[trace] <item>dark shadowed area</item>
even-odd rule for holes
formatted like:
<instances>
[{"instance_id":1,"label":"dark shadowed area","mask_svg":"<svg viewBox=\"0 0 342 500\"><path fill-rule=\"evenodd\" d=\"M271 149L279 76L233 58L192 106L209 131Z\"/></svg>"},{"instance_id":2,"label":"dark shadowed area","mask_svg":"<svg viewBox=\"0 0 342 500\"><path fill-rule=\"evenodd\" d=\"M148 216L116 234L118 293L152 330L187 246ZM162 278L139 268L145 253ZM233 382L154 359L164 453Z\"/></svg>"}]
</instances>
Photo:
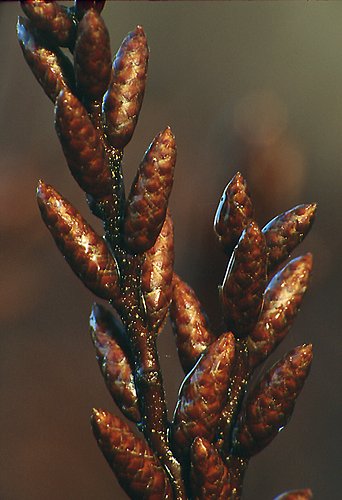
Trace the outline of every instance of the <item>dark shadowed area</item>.
<instances>
[{"instance_id":1,"label":"dark shadowed area","mask_svg":"<svg viewBox=\"0 0 342 500\"><path fill-rule=\"evenodd\" d=\"M300 343L313 342L314 365L289 425L266 450L251 460L245 482L244 499L267 500L288 489L312 487L315 499L339 499L340 486L340 440L342 419L340 394L341 324L339 287L341 278L342 96L342 2L278 2L109 2L102 13L111 34L113 55L126 34L140 23L147 33L150 49L148 86L137 130L125 156L125 172L128 189L144 151L157 132L170 124L176 136L179 151L171 205L176 235L176 270L197 292L215 326L220 323L217 287L222 281L227 261L216 243L212 229L213 216L224 186L238 169L248 180L260 224L297 204L318 201L318 215L314 228L295 255L313 251L315 273L301 312L290 333L271 361ZM42 222L35 202L35 188L39 177L54 185L100 230L98 222L90 215L81 191L69 173L53 125L53 107L26 65L16 39L15 26L20 7L18 2L0 2L1 73L0 78L0 145L1 331L0 498L6 500L126 499L97 447L88 422L92 406L117 412L104 386L88 333L88 318L93 298L69 270ZM169 325L160 336L160 353L171 414L182 375Z\"/></svg>"}]
</instances>

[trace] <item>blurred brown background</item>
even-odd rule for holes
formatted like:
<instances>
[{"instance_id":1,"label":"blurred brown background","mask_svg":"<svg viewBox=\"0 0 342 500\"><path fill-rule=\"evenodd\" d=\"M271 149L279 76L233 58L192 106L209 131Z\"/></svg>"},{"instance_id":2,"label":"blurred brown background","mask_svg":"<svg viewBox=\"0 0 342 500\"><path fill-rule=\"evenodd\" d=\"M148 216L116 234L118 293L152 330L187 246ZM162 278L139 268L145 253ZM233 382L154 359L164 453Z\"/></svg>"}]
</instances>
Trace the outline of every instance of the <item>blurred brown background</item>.
<instances>
[{"instance_id":1,"label":"blurred brown background","mask_svg":"<svg viewBox=\"0 0 342 500\"><path fill-rule=\"evenodd\" d=\"M341 346L339 281L341 277L342 53L342 2L276 2L272 3L188 2L108 2L103 14L109 28L114 54L126 33L142 23L151 49L148 86L139 126L124 158L128 187L145 148L158 131L170 123L178 142L177 173L171 205L176 229L176 270L196 289L214 323L218 324L217 284L222 280L226 263L213 237L212 220L222 189L238 168L247 177L261 223L299 203L317 201L320 207L315 227L299 251L314 251L315 271L310 291L292 331L274 359L287 350L303 342L314 342L315 357L312 371L288 428L262 453L251 462L245 482L245 500L268 499L287 489L311 486L317 499L339 499L341 433L340 366ZM84 202L82 193L69 174L53 126L53 107L27 68L16 40L15 25L20 8L17 2L0 3L1 62L0 91L0 145L1 331L0 498L5 500L76 499L125 499L97 447L88 424L92 406L116 410L105 389L88 336L87 318L93 298L76 279L62 259L40 219L33 193L39 176L56 187L96 225ZM169 328L160 337L160 350L169 403L172 410L182 376Z\"/></svg>"}]
</instances>

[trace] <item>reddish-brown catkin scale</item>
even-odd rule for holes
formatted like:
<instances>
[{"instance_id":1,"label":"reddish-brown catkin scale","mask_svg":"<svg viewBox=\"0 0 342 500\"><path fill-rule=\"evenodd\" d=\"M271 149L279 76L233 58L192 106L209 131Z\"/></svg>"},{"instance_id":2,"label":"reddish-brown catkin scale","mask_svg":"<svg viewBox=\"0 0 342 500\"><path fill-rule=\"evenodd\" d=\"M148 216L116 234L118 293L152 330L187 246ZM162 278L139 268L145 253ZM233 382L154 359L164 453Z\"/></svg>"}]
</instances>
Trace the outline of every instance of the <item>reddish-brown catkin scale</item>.
<instances>
[{"instance_id":1,"label":"reddish-brown catkin scale","mask_svg":"<svg viewBox=\"0 0 342 500\"><path fill-rule=\"evenodd\" d=\"M161 500L173 498L171 486L166 473L148 445L143 439L135 436L127 425L122 420L106 411L93 409L92 424L94 434L100 448L122 487L130 497L136 499Z\"/></svg>"},{"instance_id":2,"label":"reddish-brown catkin scale","mask_svg":"<svg viewBox=\"0 0 342 500\"><path fill-rule=\"evenodd\" d=\"M179 357L182 366L185 373L188 373L193 367L200 356L216 338L214 334L210 331L205 314L203 313L201 305L195 293L179 276L174 273L173 278L172 300L170 308L170 316L176 339L176 343Z\"/></svg>"},{"instance_id":3,"label":"reddish-brown catkin scale","mask_svg":"<svg viewBox=\"0 0 342 500\"><path fill-rule=\"evenodd\" d=\"M95 9L99 14L102 11L105 4L105 0L75 0L74 5L75 3L75 13L78 18L81 18L85 13L87 11L91 9Z\"/></svg>"},{"instance_id":4,"label":"reddish-brown catkin scale","mask_svg":"<svg viewBox=\"0 0 342 500\"><path fill-rule=\"evenodd\" d=\"M127 145L131 138L137 122L143 99L145 88L148 60L148 49L146 37L142 27L137 26L135 30L128 34L124 40L115 58L113 65L113 73L111 83L109 89L104 98L104 108L106 124L106 130L109 143L116 148L122 149Z\"/></svg>"},{"instance_id":5,"label":"reddish-brown catkin scale","mask_svg":"<svg viewBox=\"0 0 342 500\"><path fill-rule=\"evenodd\" d=\"M141 418L138 404L138 400L134 383L133 375L129 360L127 341L124 337L123 326L110 312L98 304L94 304L92 310L90 318L90 331L92 340L96 351L97 359L107 386L114 400L125 416L134 422L139 422Z\"/></svg>"},{"instance_id":6,"label":"reddish-brown catkin scale","mask_svg":"<svg viewBox=\"0 0 342 500\"><path fill-rule=\"evenodd\" d=\"M37 198L42 217L53 237L58 247L74 272L91 291L99 297L108 300L116 301L120 293L118 267L105 242L87 223L72 205L50 186L40 182L37 191Z\"/></svg>"},{"instance_id":7,"label":"reddish-brown catkin scale","mask_svg":"<svg viewBox=\"0 0 342 500\"><path fill-rule=\"evenodd\" d=\"M173 223L168 210L163 226L154 246L146 252L141 274L141 287L146 309L148 321L152 330L158 333L162 326L166 317L171 300L174 256Z\"/></svg>"},{"instance_id":8,"label":"reddish-brown catkin scale","mask_svg":"<svg viewBox=\"0 0 342 500\"><path fill-rule=\"evenodd\" d=\"M72 18L69 14L67 8L54 1L50 2L40 1L25 1L21 0L21 5L24 12L31 20L35 27L42 31L47 38L60 46L67 47L72 47L75 39L75 24Z\"/></svg>"},{"instance_id":9,"label":"reddish-brown catkin scale","mask_svg":"<svg viewBox=\"0 0 342 500\"><path fill-rule=\"evenodd\" d=\"M214 438L218 421L227 397L227 390L230 373L234 358L234 337L232 333L224 333L211 345L186 379L182 387L175 412L173 426L173 438L179 455L186 453L195 437L202 437L210 441Z\"/></svg>"},{"instance_id":10,"label":"reddish-brown catkin scale","mask_svg":"<svg viewBox=\"0 0 342 500\"><path fill-rule=\"evenodd\" d=\"M305 292L307 288L312 268L312 254L307 254L291 261L278 273L273 277L266 290L264 296L264 302L261 314L255 329L252 331L247 340L250 367L254 368L270 354L287 334L300 308Z\"/></svg>"},{"instance_id":11,"label":"reddish-brown catkin scale","mask_svg":"<svg viewBox=\"0 0 342 500\"><path fill-rule=\"evenodd\" d=\"M71 172L74 177L82 189L87 193L91 195L97 200L110 200L112 192L112 182L110 170L106 164L104 148L101 141L100 135L93 125L84 106L81 103L71 92L64 90L59 95L56 101L55 114L55 127Z\"/></svg>"},{"instance_id":12,"label":"reddish-brown catkin scale","mask_svg":"<svg viewBox=\"0 0 342 500\"><path fill-rule=\"evenodd\" d=\"M288 211L281 214L270 221L262 230L265 236L268 252L268 267L269 271L274 270L280 264L286 260L292 252L304 238L309 231L314 221L317 204L313 203L314 204L299 205Z\"/></svg>"},{"instance_id":13,"label":"reddish-brown catkin scale","mask_svg":"<svg viewBox=\"0 0 342 500\"><path fill-rule=\"evenodd\" d=\"M59 93L63 89L74 88L74 78L72 65L68 58L64 55L62 51L57 48L53 48L47 45L41 39L38 35L33 32L31 22L19 16L17 26L17 31L18 39L26 61L31 69L34 75L42 87L47 96L54 102Z\"/></svg>"},{"instance_id":14,"label":"reddish-brown catkin scale","mask_svg":"<svg viewBox=\"0 0 342 500\"><path fill-rule=\"evenodd\" d=\"M252 330L256 323L259 315L262 303L262 295L265 289L267 276L266 272L267 256L264 237L257 224L253 221L244 231L239 241L229 262L223 283L221 293L221 297L223 305L223 312L228 328L232 330L237 337L244 337Z\"/></svg>"},{"instance_id":15,"label":"reddish-brown catkin scale","mask_svg":"<svg viewBox=\"0 0 342 500\"><path fill-rule=\"evenodd\" d=\"M197 437L192 444L190 456L191 464L191 471L190 475L191 479L192 498L195 500L210 500L227 499L231 493L228 470L217 450L210 442L203 438Z\"/></svg>"},{"instance_id":16,"label":"reddish-brown catkin scale","mask_svg":"<svg viewBox=\"0 0 342 500\"><path fill-rule=\"evenodd\" d=\"M299 490L293 490L289 491L277 496L274 500L310 500L313 498L311 489L301 489Z\"/></svg>"},{"instance_id":17,"label":"reddish-brown catkin scale","mask_svg":"<svg viewBox=\"0 0 342 500\"><path fill-rule=\"evenodd\" d=\"M77 36L74 53L74 63L77 87L89 100L100 100L107 89L110 81L111 71L111 51L108 31L102 19L95 9L90 9L84 15L78 26Z\"/></svg>"},{"instance_id":18,"label":"reddish-brown catkin scale","mask_svg":"<svg viewBox=\"0 0 342 500\"><path fill-rule=\"evenodd\" d=\"M248 457L255 455L271 442L278 433L288 422L292 414L296 400L303 386L309 371L312 359L312 345L303 345L291 351L281 360L277 363L262 377L260 381L247 397L245 409L239 420L233 436L233 453L239 456Z\"/></svg>"},{"instance_id":19,"label":"reddish-brown catkin scale","mask_svg":"<svg viewBox=\"0 0 342 500\"><path fill-rule=\"evenodd\" d=\"M139 168L131 189L126 205L124 224L124 232L126 245L131 252L140 253L150 249L155 243L165 219L169 197L173 183L174 170L176 158L176 148L175 139L169 126L164 131L158 134L148 149Z\"/></svg>"},{"instance_id":20,"label":"reddish-brown catkin scale","mask_svg":"<svg viewBox=\"0 0 342 500\"><path fill-rule=\"evenodd\" d=\"M240 172L238 171L225 188L215 215L214 222L214 229L225 252L229 254L238 241L244 229L251 221L253 217L253 208L246 182Z\"/></svg>"}]
</instances>

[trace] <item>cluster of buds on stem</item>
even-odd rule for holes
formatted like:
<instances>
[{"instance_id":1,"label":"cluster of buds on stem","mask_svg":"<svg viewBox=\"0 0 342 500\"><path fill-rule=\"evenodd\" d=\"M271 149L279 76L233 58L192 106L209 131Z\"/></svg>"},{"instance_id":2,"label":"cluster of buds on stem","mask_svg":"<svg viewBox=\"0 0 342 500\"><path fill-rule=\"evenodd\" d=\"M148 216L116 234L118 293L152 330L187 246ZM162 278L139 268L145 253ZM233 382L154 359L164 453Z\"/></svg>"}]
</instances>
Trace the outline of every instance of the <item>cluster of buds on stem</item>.
<instances>
[{"instance_id":1,"label":"cluster of buds on stem","mask_svg":"<svg viewBox=\"0 0 342 500\"><path fill-rule=\"evenodd\" d=\"M90 331L100 369L113 400L126 418L140 431L140 436L122 419L103 409L93 409L91 423L98 445L122 487L131 498L161 499L237 499L241 497L244 473L250 458L267 446L290 419L298 395L308 374L312 358L312 345L302 345L292 350L261 376L251 391L248 385L255 368L267 359L287 333L300 307L311 273L312 259L310 254L285 262L310 229L315 213L315 204L300 205L276 217L261 229L255 220L252 201L244 178L238 172L224 190L214 221L214 229L223 251L230 257L219 295L224 325L221 332L213 332L196 294L173 270L174 258L173 225L168 203L173 181L176 158L175 138L169 126L157 134L144 155L130 190L126 196L122 168L123 152L133 135L144 96L149 53L145 33L140 25L127 35L112 62L109 34L100 14L105 1L76 1L72 7L64 7L56 2L21 1L26 17L18 20L18 37L25 59L45 92L55 105L55 128L71 173L84 192L90 209L103 222L104 236L97 234L72 204L51 186L39 181L37 198L42 217L69 266L89 290L112 306L113 312L99 304L94 304L90 315ZM163 382L156 342L169 312L180 359L185 374L172 420L168 421ZM278 499L311 499L311 490L298 490L281 495ZM70 50L71 59L61 47Z\"/></svg>"}]
</instances>

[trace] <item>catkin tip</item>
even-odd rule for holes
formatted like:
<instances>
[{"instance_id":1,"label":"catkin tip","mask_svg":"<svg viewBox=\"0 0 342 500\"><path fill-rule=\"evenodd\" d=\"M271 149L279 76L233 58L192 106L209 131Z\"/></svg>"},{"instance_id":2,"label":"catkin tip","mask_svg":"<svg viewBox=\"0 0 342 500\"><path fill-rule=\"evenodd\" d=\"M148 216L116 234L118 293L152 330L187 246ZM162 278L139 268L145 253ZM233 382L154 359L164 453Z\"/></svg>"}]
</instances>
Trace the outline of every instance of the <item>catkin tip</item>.
<instances>
[{"instance_id":1,"label":"catkin tip","mask_svg":"<svg viewBox=\"0 0 342 500\"><path fill-rule=\"evenodd\" d=\"M42 179L39 179L38 182L36 190L36 195L39 202L39 199L43 199L46 196L47 186Z\"/></svg>"},{"instance_id":2,"label":"catkin tip","mask_svg":"<svg viewBox=\"0 0 342 500\"><path fill-rule=\"evenodd\" d=\"M145 36L145 33L143 27L141 25L137 25L133 32L134 34L142 36Z\"/></svg>"},{"instance_id":3,"label":"catkin tip","mask_svg":"<svg viewBox=\"0 0 342 500\"><path fill-rule=\"evenodd\" d=\"M93 408L92 411L91 416L91 420L93 424L100 424L104 419L106 415L106 413L104 410L100 409Z\"/></svg>"},{"instance_id":4,"label":"catkin tip","mask_svg":"<svg viewBox=\"0 0 342 500\"><path fill-rule=\"evenodd\" d=\"M313 254L310 252L306 253L303 257L303 260L306 262L307 266L311 268L313 263Z\"/></svg>"},{"instance_id":5,"label":"catkin tip","mask_svg":"<svg viewBox=\"0 0 342 500\"><path fill-rule=\"evenodd\" d=\"M161 139L168 141L173 142L175 141L175 137L170 126L167 126L161 133Z\"/></svg>"}]
</instances>

